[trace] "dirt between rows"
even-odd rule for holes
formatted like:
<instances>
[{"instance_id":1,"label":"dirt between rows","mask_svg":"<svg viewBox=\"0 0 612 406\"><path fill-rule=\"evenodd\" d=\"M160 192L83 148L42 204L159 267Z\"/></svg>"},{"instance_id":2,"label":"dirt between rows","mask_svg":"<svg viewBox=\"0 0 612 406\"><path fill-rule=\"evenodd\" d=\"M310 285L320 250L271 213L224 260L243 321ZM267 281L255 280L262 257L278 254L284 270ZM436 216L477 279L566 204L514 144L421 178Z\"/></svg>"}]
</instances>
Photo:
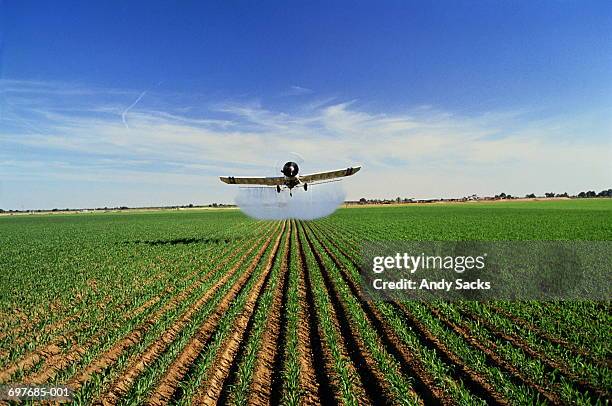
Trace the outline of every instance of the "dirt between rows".
<instances>
[{"instance_id":1,"label":"dirt between rows","mask_svg":"<svg viewBox=\"0 0 612 406\"><path fill-rule=\"evenodd\" d=\"M140 342L148 330L169 311L170 311L199 287L207 281L218 267L216 267L208 272L188 287L168 301L165 305L154 313L146 320L107 350L88 366L66 383L76 391L95 374L102 371L114 364L118 360L125 350ZM238 262L240 264L244 261L250 252L250 250L242 255ZM236 256L238 252L234 251L227 257L227 261ZM263 238L262 236L253 247L254 248Z\"/></svg>"},{"instance_id":2,"label":"dirt between rows","mask_svg":"<svg viewBox=\"0 0 612 406\"><path fill-rule=\"evenodd\" d=\"M331 349L325 337L319 312L316 306L314 297L313 278L307 262L302 242L300 236L303 233L298 226L297 233L297 241L301 258L301 264L306 284L306 296L310 309L316 320L315 325L311 327L318 332L318 348L314 348L316 352L321 351L324 361L324 370L331 380L331 385L333 389L333 397L338 404L344 403L342 396L342 391L340 379L334 367L335 364ZM362 379L355 367L356 363L348 363L346 366L350 375L353 380L350 392L353 394L360 404L367 405L371 404L371 399L367 396ZM342 337L339 320L332 304L328 310L333 326L334 332L337 337ZM349 352L343 341L339 341L337 345L342 358L347 360L351 359ZM317 370L318 376L321 377L319 370ZM315 358L319 354L315 354ZM326 386L329 384L324 382Z\"/></svg>"},{"instance_id":3,"label":"dirt between rows","mask_svg":"<svg viewBox=\"0 0 612 406\"><path fill-rule=\"evenodd\" d=\"M33 385L40 385L50 381L58 375L61 371L65 369L70 365L81 360L86 353L96 344L97 344L105 332L102 330L91 337L84 343L80 345L75 344L67 351L52 356L46 359L44 364L39 371L24 378L23 377L23 382Z\"/></svg>"},{"instance_id":4,"label":"dirt between rows","mask_svg":"<svg viewBox=\"0 0 612 406\"><path fill-rule=\"evenodd\" d=\"M508 401L498 392L481 376L467 365L442 342L427 329L402 303L391 303L404 318L418 337L421 345L434 350L447 365L457 366L458 369L453 368L455 378L462 381L471 392L483 399L489 404L496 405L508 405ZM319 240L327 254L341 271L346 282L354 295L359 298L366 312L383 337L387 339L389 348L396 358L401 361L407 373L421 363L404 345L393 328L389 326L382 315L365 296L360 286L353 281L347 270L330 250ZM430 388L436 383L421 364L414 373L421 374L422 385ZM333 242L333 238L328 240L333 246L358 269L358 265L347 252Z\"/></svg>"},{"instance_id":5,"label":"dirt between rows","mask_svg":"<svg viewBox=\"0 0 612 406\"><path fill-rule=\"evenodd\" d=\"M36 337L28 336L19 336L23 333L33 333L40 334L40 331L37 331L34 322L26 325L21 325L20 328L14 329L11 330L10 334L4 333L0 334L0 339L4 339L5 337L12 336L12 341L14 344L23 345L28 344L36 340ZM19 363L36 354L43 355L49 353L49 349L60 344L61 337L58 338L45 345L45 347L41 349L36 349L24 355L21 360L15 361L11 366L0 372L0 382L3 381L2 377L11 370ZM67 324L76 319L83 313L84 309L81 309L75 313L62 319L48 325L42 327L42 332L48 333L48 332L61 329ZM63 335L69 334L71 332L68 332Z\"/></svg>"},{"instance_id":6,"label":"dirt between rows","mask_svg":"<svg viewBox=\"0 0 612 406\"><path fill-rule=\"evenodd\" d=\"M298 330L297 334L299 355L300 373L299 377L303 403L307 405L321 404L321 402L329 402L333 400L333 395L327 371L325 365L321 365L323 358L321 344L317 329L316 318L314 314L314 304L311 297L307 300L306 276L304 272L303 254L297 235L297 228L294 223L292 235L292 245L296 245L300 251L297 256L298 276ZM315 359L318 365L315 369Z\"/></svg>"},{"instance_id":7,"label":"dirt between rows","mask_svg":"<svg viewBox=\"0 0 612 406\"><path fill-rule=\"evenodd\" d=\"M570 371L561 363L551 359L547 355L533 349L519 337L515 335L508 335L498 330L492 328L491 324L480 317L477 321L489 329L494 334L524 351L529 356L542 362L547 369L547 373L560 373L580 391L587 394L594 399L610 399L609 393L591 384ZM470 390L478 394L479 390L484 390L493 396L493 401L508 402L498 393L490 391L494 389L481 377L473 371L464 370L469 380L465 380ZM491 309L523 326L528 329L533 328L535 333L552 342L579 353L585 353L576 348L571 348L571 344L548 335L520 318L515 321L513 315L504 310L491 305ZM557 397L562 389L556 384L554 392L550 392L518 372L517 368L500 359L502 363L508 367L508 372L513 371L514 376L526 384L533 387L544 396L549 396L551 399ZM395 307L403 308L403 313L413 321L417 321L403 305L397 303ZM599 360L593 360L593 363L606 367L606 363ZM352 261L354 266L359 266L343 251L344 255ZM475 389L471 387L470 381L478 385ZM455 355L449 351L448 356ZM459 363L460 368L465 364ZM445 351L441 351L442 355L445 355ZM432 339L437 340L434 336L430 338ZM495 354L495 348L491 351ZM423 332L428 330L423 328ZM340 250L338 246L334 245Z\"/></svg>"},{"instance_id":8,"label":"dirt between rows","mask_svg":"<svg viewBox=\"0 0 612 406\"><path fill-rule=\"evenodd\" d=\"M76 354L82 353L82 348L70 348L68 354L63 354L62 345L71 340L72 336L88 326L80 326L72 329L61 336L56 337L51 342L41 349L34 350L27 354L7 368L0 372L0 383L6 382L18 371L26 371L36 366L42 361L50 365L50 368L56 372L68 366L71 362L66 363L65 361L78 361L80 358ZM124 317L126 319L136 317L161 300L161 296L157 295L144 303L132 312L126 311ZM76 313L43 328L45 332L58 329L79 317L83 310L82 309ZM181 280L188 280L197 275L201 271L197 269ZM235 251L220 265L223 265L237 253ZM167 294L171 293L174 289L167 288L163 293ZM222 257L227 250L226 248L218 257ZM93 337L89 342L94 342ZM49 374L50 378L55 374ZM37 376L44 376L44 374L40 374ZM109 297L106 302L110 301ZM99 332L96 337L100 336Z\"/></svg>"},{"instance_id":9,"label":"dirt between rows","mask_svg":"<svg viewBox=\"0 0 612 406\"><path fill-rule=\"evenodd\" d=\"M198 391L193 397L193 404L204 405L211 405L216 404L220 396L227 378L233 361L245 334L247 325L255 309L256 302L261 293L276 260L281 239L286 227L286 222L274 243L271 255L268 260L263 271L249 293L246 302L242 311L234 322L234 327L230 336L221 345L213 363L215 368L207 372L207 376L199 387Z\"/></svg>"},{"instance_id":10,"label":"dirt between rows","mask_svg":"<svg viewBox=\"0 0 612 406\"><path fill-rule=\"evenodd\" d=\"M367 316L370 326L377 330L379 341L378 345L386 349L390 356L400 363L400 372L416 378L416 390L413 394L427 403L452 404L452 400L435 386L435 382L418 360L410 352L405 349L392 329L387 326L383 316L371 304L364 296L360 289L345 272L346 270L338 260L325 245L317 235L313 233L315 237L327 255L339 270L343 280L351 290L351 294L360 302L362 309ZM332 301L341 317L345 340L354 348L352 352L359 352L360 356L354 362L369 369L369 376L364 376L363 380L368 382L373 398L379 403L384 400L380 397L384 394L385 402L392 403L391 399L395 398L393 391L383 372L379 368L354 324L350 319L348 308L342 299L336 285L332 281L324 262L307 235L307 240L319 264L328 290L332 295Z\"/></svg>"},{"instance_id":11,"label":"dirt between rows","mask_svg":"<svg viewBox=\"0 0 612 406\"><path fill-rule=\"evenodd\" d=\"M553 374L557 373L563 376L577 388L580 392L587 393L594 399L605 399L610 396L603 390L597 387L571 371L567 368L565 363L555 360L550 357L544 352L535 350L525 341L519 337L513 334L508 334L500 330L487 320L480 316L464 309L459 309L462 315L467 318L478 323L488 330L494 335L508 342L514 346L521 349L528 356L541 362L546 369L546 373Z\"/></svg>"},{"instance_id":12,"label":"dirt between rows","mask_svg":"<svg viewBox=\"0 0 612 406\"><path fill-rule=\"evenodd\" d=\"M6 369L0 372L0 383L6 383L13 375L19 371L26 371L33 367L43 360L50 357L62 353L62 348L57 345L59 343L52 343L39 350L37 350L25 356Z\"/></svg>"},{"instance_id":13,"label":"dirt between rows","mask_svg":"<svg viewBox=\"0 0 612 406\"><path fill-rule=\"evenodd\" d=\"M37 373L23 378L23 381L32 384L41 384L47 382L53 378L61 371L73 363L80 361L85 353L99 341L100 337L108 332L103 329L99 329L97 333L92 336L84 343L80 345L75 345L73 336L60 336L53 340L52 343L39 350L35 350L31 355L27 356L17 365L22 373L27 371L35 366L42 361L43 365ZM71 334L76 334L89 326L81 326L81 327L70 331ZM12 367L4 371L12 376L17 371ZM71 343L71 347L66 350L59 348L67 343ZM128 315L124 316L127 320Z\"/></svg>"},{"instance_id":14,"label":"dirt between rows","mask_svg":"<svg viewBox=\"0 0 612 406\"><path fill-rule=\"evenodd\" d=\"M486 355L489 364L507 372L513 377L513 382L517 385L524 385L534 388L548 403L556 405L563 404L558 394L549 390L536 382L524 374L516 367L498 355L494 344L490 343L486 346L472 336L469 330L452 321L445 316L436 308L427 303L423 303L433 315L451 330L464 339L466 342Z\"/></svg>"},{"instance_id":15,"label":"dirt between rows","mask_svg":"<svg viewBox=\"0 0 612 406\"><path fill-rule=\"evenodd\" d=\"M555 336L545 331L522 318L513 314L506 310L491 303L486 304L489 309L513 322L515 324L536 335L542 339L585 358L590 362L606 368L612 368L612 360L608 359L602 360L593 357L589 352L589 351L574 344L566 340Z\"/></svg>"},{"instance_id":16,"label":"dirt between rows","mask_svg":"<svg viewBox=\"0 0 612 406\"><path fill-rule=\"evenodd\" d=\"M83 308L76 312L57 321L43 327L43 332L56 332L74 320L79 318L85 309ZM126 314L126 318L128 317L132 318L136 317L158 301L160 297L156 296L133 311L133 314ZM22 359L23 360L35 354L41 355L48 354L51 347L58 345L58 341L62 341L62 336L55 339L44 348L39 350L35 350L30 353L25 355ZM14 336L31 331L35 331L35 326L31 323L26 324L22 323L20 327L15 329L11 329L10 335ZM163 276L163 272L159 272L157 275L144 281L143 285L149 285L155 280ZM105 299L97 304L103 308L113 299L109 295ZM197 275L200 270L196 270L183 278L182 281L188 280ZM13 363L13 365L0 372L1 377L10 370L14 370L14 366L22 360ZM69 335L77 332L81 329L75 328L61 334L65 335ZM222 258L230 248L226 247L216 258ZM254 233L256 233L264 227L264 224L260 224L255 229ZM24 320L32 320L32 317L21 313ZM2 332L0 335L0 340L6 337L10 334ZM26 337L23 342L30 342L32 338ZM125 303L116 306L117 309L122 309ZM24 364L28 369L30 362ZM56 313L62 309L55 309ZM15 336L14 340L18 339Z\"/></svg>"},{"instance_id":17,"label":"dirt between rows","mask_svg":"<svg viewBox=\"0 0 612 406\"><path fill-rule=\"evenodd\" d=\"M112 405L117 403L119 399L129 391L136 380L148 365L152 364L159 356L176 338L178 334L191 319L193 316L216 292L241 266L246 257L255 249L256 245L253 245L241 258L236 266L230 271L226 273L176 320L170 328L169 328L141 354L134 354L128 362L128 366L126 370L115 379L113 383L107 391L94 401L94 404ZM260 252L264 251L270 241L270 237Z\"/></svg>"},{"instance_id":18,"label":"dirt between rows","mask_svg":"<svg viewBox=\"0 0 612 406\"><path fill-rule=\"evenodd\" d=\"M219 321L234 299L246 282L260 261L272 239L272 234L264 244L246 270L228 291L220 301L213 313L209 316L164 374L154 390L148 400L148 404L165 404L171 399L179 383L188 371L191 366L212 335Z\"/></svg>"},{"instance_id":19,"label":"dirt between rows","mask_svg":"<svg viewBox=\"0 0 612 406\"><path fill-rule=\"evenodd\" d=\"M280 356L284 347L281 341L283 327L287 324L280 321L287 316L282 313L286 303L286 286L288 282L289 264L291 245L291 235L294 224L290 223L286 236L284 247L285 254L282 259L279 278L268 314L261 343L257 355L249 392L248 404L257 405L268 405L280 402L280 386L282 362ZM277 392L275 402L272 401L273 386Z\"/></svg>"}]
</instances>

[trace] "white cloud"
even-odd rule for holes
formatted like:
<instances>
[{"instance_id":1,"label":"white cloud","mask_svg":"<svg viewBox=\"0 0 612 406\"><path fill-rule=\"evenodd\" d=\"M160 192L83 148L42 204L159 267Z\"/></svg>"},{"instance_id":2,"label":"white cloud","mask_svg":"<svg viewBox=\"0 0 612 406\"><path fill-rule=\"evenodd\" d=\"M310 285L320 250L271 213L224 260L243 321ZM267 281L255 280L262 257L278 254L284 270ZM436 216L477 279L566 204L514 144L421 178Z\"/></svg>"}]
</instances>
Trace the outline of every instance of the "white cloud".
<instances>
[{"instance_id":1,"label":"white cloud","mask_svg":"<svg viewBox=\"0 0 612 406\"><path fill-rule=\"evenodd\" d=\"M287 90L280 95L285 96L298 96L312 94L313 92L314 91L308 88L296 85L291 85L288 90Z\"/></svg>"},{"instance_id":2,"label":"white cloud","mask_svg":"<svg viewBox=\"0 0 612 406\"><path fill-rule=\"evenodd\" d=\"M22 104L11 109L11 127L0 124L0 145L18 151L18 156L4 157L0 149L3 176L7 179L27 179L41 182L50 177L68 182L78 180L149 184L152 178L159 184L206 185L211 200L230 200L233 192L217 182L217 175L272 174L274 164L296 150L306 158L304 171L314 171L360 163L365 168L347 183L348 197L405 196L422 197L494 194L503 191L514 194L539 193L549 190L575 192L582 190L609 187L612 182L612 172L609 160L601 157L612 152L609 137L602 136L607 128L593 128L593 114L531 119L532 114L523 111L493 112L472 116L462 116L422 106L400 113L370 113L359 108L357 101L316 104L293 112L269 110L258 103L230 104L221 103L204 115L187 115L172 107L149 109L142 105L130 112L130 125L127 129L115 114L122 111L118 101L79 109L76 103L68 108L56 109L53 104L42 105L36 98L30 110ZM36 154L39 164L28 166L28 153ZM68 164L61 167L56 164L55 155L63 155ZM23 163L18 171L6 161ZM189 196L180 196L181 200L190 201ZM27 91L36 86L28 84Z\"/></svg>"}]
</instances>

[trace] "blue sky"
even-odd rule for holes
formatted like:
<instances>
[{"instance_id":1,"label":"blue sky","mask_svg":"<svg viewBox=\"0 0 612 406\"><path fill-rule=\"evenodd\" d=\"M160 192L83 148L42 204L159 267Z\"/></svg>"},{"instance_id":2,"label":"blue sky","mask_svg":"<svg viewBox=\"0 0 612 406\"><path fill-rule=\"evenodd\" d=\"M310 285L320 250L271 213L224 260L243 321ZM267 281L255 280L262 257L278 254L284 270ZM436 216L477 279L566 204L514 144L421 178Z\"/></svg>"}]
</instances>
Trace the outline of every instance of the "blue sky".
<instances>
[{"instance_id":1,"label":"blue sky","mask_svg":"<svg viewBox=\"0 0 612 406\"><path fill-rule=\"evenodd\" d=\"M415 197L461 196L471 194L569 192L612 187L611 146L612 124L612 3L604 1L508 2L316 2L285 4L278 2L98 2L1 2L0 139L0 209L201 203L232 200L235 191L219 183L216 175L273 174L275 164L294 150L304 156L306 172L359 163L365 168L345 185L349 198L406 196Z\"/></svg>"}]
</instances>

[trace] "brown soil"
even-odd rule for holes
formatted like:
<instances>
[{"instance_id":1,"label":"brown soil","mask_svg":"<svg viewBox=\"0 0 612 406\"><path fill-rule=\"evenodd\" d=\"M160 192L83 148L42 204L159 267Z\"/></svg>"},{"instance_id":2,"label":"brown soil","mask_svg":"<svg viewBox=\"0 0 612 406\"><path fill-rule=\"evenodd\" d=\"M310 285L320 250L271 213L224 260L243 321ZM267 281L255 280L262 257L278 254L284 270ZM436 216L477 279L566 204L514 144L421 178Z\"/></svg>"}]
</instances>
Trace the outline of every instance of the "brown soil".
<instances>
[{"instance_id":1,"label":"brown soil","mask_svg":"<svg viewBox=\"0 0 612 406\"><path fill-rule=\"evenodd\" d=\"M269 405L273 403L271 401L273 386L280 387L280 371L282 367L282 363L279 356L283 347L280 341L281 335L281 320L283 308L283 304L286 303L285 292L288 276L289 261L290 257L292 224L289 224L289 228L287 232L284 247L285 256L283 256L280 271L280 278L273 297L262 339L261 347L258 352L253 374L248 403L255 405ZM281 397L277 395L277 401Z\"/></svg>"},{"instance_id":2,"label":"brown soil","mask_svg":"<svg viewBox=\"0 0 612 406\"><path fill-rule=\"evenodd\" d=\"M258 298L261 293L275 262L282 235L283 235L286 225L283 228L276 239L270 256L263 271L248 296L244 308L234 323L234 327L231 334L223 343L213 363L216 367L210 371L198 390L198 394L194 396L193 404L210 405L216 404L224 387L224 383L228 376L231 366L245 334L248 323L255 309L255 305Z\"/></svg>"},{"instance_id":3,"label":"brown soil","mask_svg":"<svg viewBox=\"0 0 612 406\"><path fill-rule=\"evenodd\" d=\"M59 356L60 352L54 352L55 348L60 347L68 341L66 333L72 336L88 326L81 325L75 326L67 331L62 336L58 336L43 348L38 350L35 350L23 356L21 360L17 361L11 366L0 372L0 383L8 379L19 370L26 371L32 368L43 360L46 363L52 362L52 368L57 366L57 358L48 358L51 356L55 357ZM129 319L136 317L161 300L161 296L155 296L140 306L132 312L126 311L124 318ZM80 316L83 310L81 310L70 316L44 327L44 332L49 332L55 330L59 330L63 327ZM196 270L186 277L185 280L190 279L189 276L196 276L200 270ZM219 266L223 266L235 253L227 257ZM101 302L101 306L105 306L110 300L108 296L105 301ZM169 287L164 293L168 294L175 290ZM14 334L26 331L22 329Z\"/></svg>"},{"instance_id":4,"label":"brown soil","mask_svg":"<svg viewBox=\"0 0 612 406\"><path fill-rule=\"evenodd\" d=\"M466 342L486 355L489 363L511 374L515 377L515 384L523 384L533 388L548 402L552 404L563 404L558 394L553 392L539 384L535 382L530 378L521 372L520 370L497 354L495 344L490 342L485 345L470 334L466 328L455 323L447 318L437 309L428 304L424 303L433 315L441 321L451 330L463 338Z\"/></svg>"},{"instance_id":5,"label":"brown soil","mask_svg":"<svg viewBox=\"0 0 612 406\"><path fill-rule=\"evenodd\" d=\"M372 327L376 329L380 339L379 345L387 349L390 355L394 357L400 365L403 373L415 378L415 389L418 396L428 404L434 403L439 404L453 404L453 400L441 389L437 386L434 379L421 362L403 345L401 340L393 330L387 324L384 317L365 296L360 287L347 273L345 268L335 256L318 237L314 234L324 251L338 269L351 292L360 302L362 308L366 314ZM372 384L371 379L376 379L380 388L374 387L377 393L385 393L388 399L392 399L393 395L383 372L377 369L376 361L372 358L358 331L348 317L348 310L337 289L329 276L322 259L311 243L311 248L321 267L329 291L334 293L333 301L335 305L343 315L342 325L347 327L352 331L346 333L353 337L346 341L354 341L362 355L359 364L368 364L372 371L368 381Z\"/></svg>"},{"instance_id":6,"label":"brown soil","mask_svg":"<svg viewBox=\"0 0 612 406\"><path fill-rule=\"evenodd\" d=\"M40 319L36 319L29 317L27 322L22 323L21 322L17 328L10 329L10 333L3 333L0 335L0 339L3 339L8 336L12 336L14 341L20 340L26 343L36 341L36 336L32 334L39 334L38 325L41 321ZM78 318L84 310L80 310L71 315L56 321L43 327L41 331L48 332L60 329L73 320L78 319Z\"/></svg>"},{"instance_id":7,"label":"brown soil","mask_svg":"<svg viewBox=\"0 0 612 406\"><path fill-rule=\"evenodd\" d=\"M545 397L547 396L558 399L558 395L537 384L522 374L514 366L495 355L495 347L493 343L486 343L490 346L493 346L492 351L485 352L489 360L504 369L513 374L519 384L522 382L533 387ZM572 381L580 391L587 393L593 398L601 398L605 399L609 397L606 392L591 385L573 374L565 374L567 378ZM549 366L549 372L555 369L554 365L562 368L556 368L563 376L563 372L569 372L561 363L546 365L546 357L542 354L535 353L531 355L543 361L545 366ZM473 377L482 382L484 380L477 375ZM445 319L440 319L448 326L449 321ZM557 391L561 390L558 385L554 385ZM478 349L485 348L481 344ZM490 353L496 357L489 357ZM465 336L466 341L471 342ZM407 316L411 313L407 311ZM466 332L468 338L469 332ZM470 337L472 341L476 340ZM438 312L437 317L440 317ZM348 259L351 257L347 255Z\"/></svg>"},{"instance_id":8,"label":"brown soil","mask_svg":"<svg viewBox=\"0 0 612 406\"><path fill-rule=\"evenodd\" d=\"M552 359L544 352L535 350L525 341L514 334L508 334L496 328L492 323L480 316L462 309L460 311L462 315L480 324L496 336L510 343L520 349L530 357L539 361L545 366L547 373L551 374L556 373L562 375L569 381L573 382L577 389L583 393L587 393L594 399L600 398L605 399L608 395L606 391L598 388L572 372L567 368L565 363Z\"/></svg>"},{"instance_id":9,"label":"brown soil","mask_svg":"<svg viewBox=\"0 0 612 406\"><path fill-rule=\"evenodd\" d=\"M57 332L63 335L54 339L42 349L33 351L23 356L21 360L26 361L37 355L45 354L48 352L45 348L59 345L64 339L65 335L73 335L88 326L73 326L67 331L62 332L61 329L73 321L78 319L84 311L84 308L73 314L48 325L44 326L43 331L48 333L51 332ZM19 328L11 330L10 335L23 343L30 342L36 337L25 337L19 340L19 335L29 332L35 331L35 321L31 316L29 317L22 312L17 312L19 317L29 321L28 323L21 323ZM125 317L127 319L137 317L160 300L162 296L155 296L131 312L126 312ZM230 255L226 256L226 254L231 248L226 246L215 258L226 258L218 266L222 266L238 253L234 250ZM197 269L192 272L180 280L183 282L187 281L198 275L202 270ZM153 277L146 280L143 285L150 284L164 276L164 272L160 272ZM22 361L15 361L13 366L7 368L0 373L0 377L4 373L10 373L11 375L15 373L14 366ZM98 305L102 308L106 308L107 305L113 298L107 295ZM23 369L27 369L31 368L41 360L38 357L33 366L29 361L24 363ZM255 234L264 227L264 223L257 225L254 229ZM53 304L54 311L61 311L61 305L57 303ZM129 300L124 303L117 305L116 309L123 310ZM0 340L6 337L10 334L4 333L0 333ZM175 289L168 288L164 293L169 294ZM88 281L87 284L95 286L95 281Z\"/></svg>"},{"instance_id":10,"label":"brown soil","mask_svg":"<svg viewBox=\"0 0 612 406\"><path fill-rule=\"evenodd\" d=\"M255 245L243 255L236 266L226 273L208 290L180 316L181 317L141 354L135 354L127 363L128 367L120 376L116 378L111 386L95 403L108 404L115 404L124 395L129 391L137 378L147 366L154 362L163 351L174 341L178 334L191 319L193 316L216 292L241 266L243 262L256 246ZM266 242L256 258L257 262L270 241L270 237Z\"/></svg>"},{"instance_id":11,"label":"brown soil","mask_svg":"<svg viewBox=\"0 0 612 406\"><path fill-rule=\"evenodd\" d=\"M298 343L300 367L300 388L303 394L302 398L302 402L308 405L319 404L323 401L330 402L333 398L333 396L326 368L323 362L321 344L316 323L313 299L307 300L306 278L302 256L298 254L297 259L299 272L298 277L298 301L299 307L298 316L298 320L303 321L298 323ZM299 248L300 243L297 237L297 228L294 223L292 238L292 245L297 245ZM315 369L315 362L318 364Z\"/></svg>"},{"instance_id":12,"label":"brown soil","mask_svg":"<svg viewBox=\"0 0 612 406\"><path fill-rule=\"evenodd\" d=\"M0 383L5 383L16 373L21 370L24 371L34 367L43 360L50 357L61 353L63 351L56 343L50 344L39 350L34 351L4 370L0 372Z\"/></svg>"},{"instance_id":13,"label":"brown soil","mask_svg":"<svg viewBox=\"0 0 612 406\"><path fill-rule=\"evenodd\" d=\"M438 355L448 365L456 366L456 377L462 381L471 392L483 399L489 404L496 405L507 405L508 401L485 380L474 371L457 356L442 342L436 337L401 303L392 303L397 310L408 321L409 325L418 336L422 345L435 350ZM360 299L364 309L381 336L385 339L387 348L402 364L402 368L407 374L420 376L420 385L428 390L436 383L419 360L414 357L408 349L404 348L402 341L394 330L386 323L384 318L374 306L371 301L366 298L360 286L351 278L346 269L337 258L325 245L322 241L318 239L327 254L341 271L344 279L354 295ZM445 395L438 389L438 394L430 393L427 402L451 402L450 398L445 400ZM358 269L359 265L339 246L329 239L332 245ZM440 401L436 397L441 397Z\"/></svg>"},{"instance_id":14,"label":"brown soil","mask_svg":"<svg viewBox=\"0 0 612 406\"><path fill-rule=\"evenodd\" d=\"M80 360L85 353L89 350L90 346L75 346L64 354L59 354L52 357L48 358L45 367L32 376L24 379L23 381L34 385L40 385L49 381L55 377L59 372L71 364Z\"/></svg>"},{"instance_id":15,"label":"brown soil","mask_svg":"<svg viewBox=\"0 0 612 406\"><path fill-rule=\"evenodd\" d=\"M599 365L603 367L612 368L612 360L608 359L604 360L593 358L589 351L563 339L555 336L543 330L522 318L511 313L491 303L487 303L487 307L502 316L507 318L516 324L540 337L540 338L553 344L559 346L585 358L590 362Z\"/></svg>"},{"instance_id":16,"label":"brown soil","mask_svg":"<svg viewBox=\"0 0 612 406\"><path fill-rule=\"evenodd\" d=\"M411 381L413 394L424 404L454 405L450 389L463 385L474 396L494 405L507 405L512 401L497 390L494 382L475 370L453 351L445 339L434 335L408 302L391 302L387 308L368 298L353 267L358 268L359 249L350 230L345 235L326 224L286 221L281 225L264 221L254 226L259 229L241 242L242 246L225 247L205 255L217 266L206 266L206 272L196 268L155 293L139 296L144 285L165 280L163 257L144 284L137 286L131 296L140 297L136 305L128 298L99 295L101 309L114 309L119 318L112 325L100 326L109 321L108 313L101 312L97 322L90 317L91 323L82 319L83 310L67 310L72 313L41 328L46 334L45 341L0 372L0 385L17 375L27 384L41 384L57 381L58 375L78 370L66 383L77 391L88 381L103 377L108 384L96 389L103 391L92 403L109 405L121 402L138 387L147 368L159 367L159 361L187 330L193 333L156 382L148 394L147 404L156 405L174 403L183 397L182 385L191 381L203 356L215 357L191 399L194 404L232 404L232 386L238 379L248 340L254 329L254 315L260 305L263 291L270 285L274 267L280 262L278 277L254 364L247 402L258 406L279 404L283 396L283 378L289 357L299 359L300 404L327 404L344 402L336 362L322 327L322 315L314 296L316 281L329 299L329 312L342 357L351 376L350 388L360 404L397 404L407 400L397 398L385 368L393 368ZM585 346L579 346L560 331L560 338L532 323L492 304L487 304L494 312L520 326L521 330L506 330L467 306L457 306L462 316L456 318L433 303L421 303L448 332L485 357L487 366L501 370L505 379L538 395L541 402L562 405L565 389L561 384L540 380L520 365L514 365L501 351L506 343L542 364L546 376L562 377L575 389L590 397L591 401L612 402L607 389L594 386L590 375L574 372L558 355L545 353L541 344L554 344L571 356L580 356L589 363L609 368L610 360L604 357L594 358ZM433 352L447 367L444 383L439 381L411 343L403 339L384 316L388 311L402 319L418 340L419 346ZM289 354L285 344L288 333L287 304L290 271L298 275L298 354ZM237 312L231 328L214 353L208 348L228 310L235 309L237 295L245 298L244 304ZM9 332L16 337L12 344L28 339L45 318L34 318L49 307L38 307L20 329ZM355 298L369 328L376 334L371 338L360 329L348 303L343 300L345 292ZM139 321L130 321L131 331L106 344L106 350L98 354L101 342L107 342L110 333L137 315ZM384 349L394 361L389 365L380 365L369 349L372 338L377 348ZM153 336L154 326L171 314L167 329ZM528 342L522 332L534 333L542 341ZM482 337L470 329L476 322L486 334ZM16 321L26 316L21 312L7 315ZM63 305L57 300L50 307L61 311ZM297 257L297 266L291 264L291 250ZM224 269L232 264L229 271L215 275L216 270ZM152 342L140 353L144 339ZM90 280L90 289L98 289L96 281ZM87 355L94 355L93 362L86 364ZM278 255L282 243L287 254ZM247 282L252 284L250 291L245 291ZM202 322L192 326L196 317Z\"/></svg>"},{"instance_id":17,"label":"brown soil","mask_svg":"<svg viewBox=\"0 0 612 406\"><path fill-rule=\"evenodd\" d=\"M115 363L123 353L127 349L141 341L147 331L167 312L172 310L212 276L213 269L168 301L163 307L159 309L133 330L109 349L103 353L93 362L83 370L72 378L68 383L73 387L75 391L79 388L95 374L107 368ZM251 249L243 253L237 263L236 267L240 266L251 252L263 238L262 236L257 243L253 245ZM229 257L235 257L239 252L235 251ZM223 260L223 264L227 262Z\"/></svg>"},{"instance_id":18,"label":"brown soil","mask_svg":"<svg viewBox=\"0 0 612 406\"><path fill-rule=\"evenodd\" d=\"M303 233L298 226L297 231L297 238L299 254L301 258L301 263L304 273L304 279L306 283L306 296L309 306L309 310L314 316L314 325L310 325L312 329L318 331L318 343L314 343L317 348L313 348L315 358L318 358L319 352L325 361L324 366L324 371L328 377L323 383L327 386L327 379L331 380L331 386L333 389L333 397L336 403L343 403L342 394L339 378L334 368L334 360L330 349L324 337L324 333L321 326L320 317L316 308L310 270L307 264L305 252L299 236ZM351 391L358 400L360 404L370 404L371 400L367 396L360 376L354 365L360 364L349 364L348 366L350 375L355 378L352 386ZM337 316L333 307L329 308L329 313L335 328L336 336L342 337ZM343 359L350 359L347 349L343 343L339 341L338 346ZM317 370L318 377L321 378L321 371ZM323 403L327 402L322 399Z\"/></svg>"}]
</instances>

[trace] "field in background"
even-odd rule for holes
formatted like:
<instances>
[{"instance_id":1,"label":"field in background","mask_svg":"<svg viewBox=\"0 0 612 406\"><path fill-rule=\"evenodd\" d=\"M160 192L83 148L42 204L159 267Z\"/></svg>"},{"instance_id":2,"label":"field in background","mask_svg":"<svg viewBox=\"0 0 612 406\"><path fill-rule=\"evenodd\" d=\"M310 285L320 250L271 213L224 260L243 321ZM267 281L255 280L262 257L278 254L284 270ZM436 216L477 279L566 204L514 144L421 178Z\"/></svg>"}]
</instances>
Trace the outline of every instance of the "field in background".
<instances>
[{"instance_id":1,"label":"field in background","mask_svg":"<svg viewBox=\"0 0 612 406\"><path fill-rule=\"evenodd\" d=\"M313 222L256 222L234 210L14 216L0 218L0 383L60 383L72 385L80 403L133 404L250 403L257 404L337 402L351 404L535 404L592 404L609 401L612 386L610 330L612 322L610 302L542 302L384 303L366 301L358 281L359 245L365 240L612 240L612 200L583 200L374 207L341 209L331 217Z\"/></svg>"}]
</instances>

